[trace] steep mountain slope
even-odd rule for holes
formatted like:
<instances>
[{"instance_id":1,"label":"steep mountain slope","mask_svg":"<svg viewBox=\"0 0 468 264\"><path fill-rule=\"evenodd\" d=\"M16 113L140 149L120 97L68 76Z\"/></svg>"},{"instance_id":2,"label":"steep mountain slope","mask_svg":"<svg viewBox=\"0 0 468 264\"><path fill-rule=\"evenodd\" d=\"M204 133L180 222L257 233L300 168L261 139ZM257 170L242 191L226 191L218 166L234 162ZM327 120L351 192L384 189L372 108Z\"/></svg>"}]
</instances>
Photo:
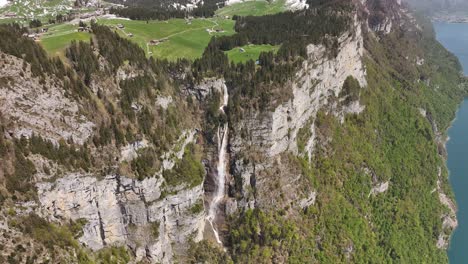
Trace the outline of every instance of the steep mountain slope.
<instances>
[{"instance_id":1,"label":"steep mountain slope","mask_svg":"<svg viewBox=\"0 0 468 264\"><path fill-rule=\"evenodd\" d=\"M146 58L144 51L104 26L93 24L91 43L72 43L67 50L65 62L49 58L37 44L23 36L24 30L16 26L1 26L0 53L0 216L0 262L105 263L147 262L154 263L254 263L338 263L360 262L447 263L445 250L450 232L456 225L455 210L445 168L445 133L466 90L457 60L435 41L431 24L417 20L396 1L308 1L309 9L257 17L239 17L236 21L236 34L212 39L201 58L194 61L180 60L174 63ZM282 45L277 53L262 53L257 63L231 64L223 51L248 44Z\"/></svg>"}]
</instances>

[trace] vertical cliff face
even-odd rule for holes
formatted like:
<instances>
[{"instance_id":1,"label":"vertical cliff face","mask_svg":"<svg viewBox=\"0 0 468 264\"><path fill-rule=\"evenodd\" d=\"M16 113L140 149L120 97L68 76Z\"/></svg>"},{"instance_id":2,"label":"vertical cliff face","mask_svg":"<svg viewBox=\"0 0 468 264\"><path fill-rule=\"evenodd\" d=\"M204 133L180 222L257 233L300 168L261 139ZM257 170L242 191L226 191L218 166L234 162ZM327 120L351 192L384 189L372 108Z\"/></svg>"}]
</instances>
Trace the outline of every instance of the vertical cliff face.
<instances>
[{"instance_id":1,"label":"vertical cliff face","mask_svg":"<svg viewBox=\"0 0 468 264\"><path fill-rule=\"evenodd\" d=\"M15 241L23 237L26 244L41 241L40 233L15 229L15 221L25 221L39 216L45 219L51 234L43 235L45 243L55 243L47 240L58 230L66 230L68 223L80 223L70 239L67 232L59 234L64 238L73 240L62 250L48 248L38 256L38 261L52 258L56 262L74 263L76 258L87 259L82 255L89 250L99 253L85 253L90 255L101 254L110 248L120 249L133 255L132 259L154 263L172 263L186 256L190 241L199 242L203 237L205 219L203 178L205 173L199 157L189 155L201 155L194 148L200 135L197 120L191 119L195 114L186 114L163 126L168 131L175 123L179 122L177 129L168 137L153 138L139 129L138 125L150 119L147 130L154 129L153 125L161 126L176 109L184 109L184 99L176 97L169 89L148 94L149 98L133 99L129 107L133 113L122 114L118 98L125 92L125 82L140 82L137 89L142 89L143 71L134 65L126 65L118 68L114 74L107 72L109 63L100 56L102 72L94 77L90 89L81 86L83 94L90 93L85 100L68 87L69 81L67 77L59 78L54 74L46 72L41 76L34 76L31 64L23 59L0 52L0 96L1 140L0 196L3 204L5 193L19 196L22 200L8 205L16 214L8 217L7 210L2 210L1 232L13 234L1 242L12 246L6 249L5 254L12 252ZM21 182L5 183L5 179L25 172L28 185L27 190L20 190ZM34 221L23 226L36 232L42 222ZM158 118L142 116L146 111L158 111ZM123 126L126 131L127 138L113 134ZM32 251L24 254L30 257L42 248L38 242L36 252ZM26 191L31 193L31 201L24 201ZM19 164L15 157L21 156L24 164ZM146 169L138 173L135 167ZM85 162L78 166L77 159ZM182 167L189 162L191 168ZM35 237L30 242L27 237Z\"/></svg>"},{"instance_id":2,"label":"vertical cliff face","mask_svg":"<svg viewBox=\"0 0 468 264\"><path fill-rule=\"evenodd\" d=\"M45 217L54 221L66 219L87 221L83 228L83 236L78 239L87 246L94 250L98 250L106 246L127 246L135 250L137 261L148 257L152 262L167 263L173 263L173 257L185 252L189 239L196 241L201 240L205 221L203 208L194 210L203 205L203 186L178 190L176 194L162 196L162 190L163 180L159 178L150 178L142 181L138 181L117 175L110 175L101 180L92 175L70 174L53 183L38 183L38 192L40 205L39 211Z\"/></svg>"},{"instance_id":3,"label":"vertical cliff face","mask_svg":"<svg viewBox=\"0 0 468 264\"><path fill-rule=\"evenodd\" d=\"M366 87L366 70L363 62L364 50L362 27L356 15L350 31L344 33L338 40L338 53L334 56L330 55L330 51L324 45L307 45L307 58L300 69L295 75L294 80L287 84L292 90L292 97L277 107L272 112L264 113L253 112L233 127L234 132L231 141L231 152L234 157L234 175L242 184L239 188L243 198L239 201L239 206L248 208L261 207L274 207L280 204L294 203L295 208L300 208L303 201L315 196L315 192L309 188L310 184L304 184L305 179L297 166L288 161L288 155L298 155L310 158L313 154L315 145L315 122L317 113L321 110L327 111L341 119L348 113L360 113L365 107L356 101L346 104L341 103L345 98L341 95L343 84L347 78L352 77L358 81L361 87ZM279 181L275 186L280 186L281 190L287 197L284 201L278 201L271 197L271 190L275 188L274 181ZM271 174L276 170L281 171L280 176Z\"/></svg>"},{"instance_id":4,"label":"vertical cliff face","mask_svg":"<svg viewBox=\"0 0 468 264\"><path fill-rule=\"evenodd\" d=\"M38 212L44 217L52 221L70 219L75 221L84 220L83 234L79 239L83 244L94 250L99 250L106 246L128 246L135 252L137 260L149 259L153 262L166 263L172 263L174 258L186 252L189 240L198 241L202 240L205 221L205 214L203 208L204 189L202 184L195 186L180 185L172 187L168 187L160 171L153 176L140 181L120 175L108 175L101 179L97 175L77 173L70 173L52 183L45 180L37 183L39 203ZM163 165L163 170L171 170L177 161L183 157L186 146L194 140L195 131L188 131L183 133L175 149L164 154Z\"/></svg>"}]
</instances>

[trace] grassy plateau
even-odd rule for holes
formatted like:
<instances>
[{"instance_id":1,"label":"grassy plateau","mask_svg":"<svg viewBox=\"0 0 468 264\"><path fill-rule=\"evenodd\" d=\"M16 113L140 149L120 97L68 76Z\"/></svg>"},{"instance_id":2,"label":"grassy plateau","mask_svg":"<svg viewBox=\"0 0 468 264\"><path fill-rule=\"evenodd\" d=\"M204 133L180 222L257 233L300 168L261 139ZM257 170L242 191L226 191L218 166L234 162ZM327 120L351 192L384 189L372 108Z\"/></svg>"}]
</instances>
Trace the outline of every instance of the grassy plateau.
<instances>
[{"instance_id":1,"label":"grassy plateau","mask_svg":"<svg viewBox=\"0 0 468 264\"><path fill-rule=\"evenodd\" d=\"M258 59L261 52L269 52L271 51L275 53L279 50L279 46L265 45L246 45L246 46L235 48L224 53L228 54L227 55L230 61L232 61L235 63L243 63L249 60L254 60L254 61Z\"/></svg>"},{"instance_id":2,"label":"grassy plateau","mask_svg":"<svg viewBox=\"0 0 468 264\"><path fill-rule=\"evenodd\" d=\"M285 0L278 0L270 3L262 0L235 3L219 9L213 18L195 18L191 20L179 19L172 19L165 21L152 20L148 21L142 21L123 19L98 18L97 23L109 26L122 37L127 38L136 43L145 51L147 55L170 60L176 60L180 58L196 59L200 57L212 37L226 35L231 35L235 33L234 29L235 21L231 19L233 15L253 15L257 16L277 13L286 10ZM89 41L91 34L86 32L77 32L78 26L67 23L62 24L49 25L49 31L40 37L40 43L51 56L59 56L63 58L65 50L72 40L83 41ZM240 53L240 47L227 52L229 59L236 63L258 59L259 54L264 51L277 51L279 47L267 45L249 45L242 48L246 51ZM157 44L151 43L151 41L158 42ZM120 23L123 27L117 27ZM62 3L56 0L57 4Z\"/></svg>"}]
</instances>

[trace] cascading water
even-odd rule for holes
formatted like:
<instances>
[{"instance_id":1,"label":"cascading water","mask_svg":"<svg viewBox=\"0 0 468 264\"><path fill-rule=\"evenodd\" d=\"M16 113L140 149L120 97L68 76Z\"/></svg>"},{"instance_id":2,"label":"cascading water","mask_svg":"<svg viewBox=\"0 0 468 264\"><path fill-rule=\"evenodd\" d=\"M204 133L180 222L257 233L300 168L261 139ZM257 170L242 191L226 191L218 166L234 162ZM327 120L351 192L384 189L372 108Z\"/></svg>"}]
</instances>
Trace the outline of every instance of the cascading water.
<instances>
[{"instance_id":1,"label":"cascading water","mask_svg":"<svg viewBox=\"0 0 468 264\"><path fill-rule=\"evenodd\" d=\"M226 166L226 159L228 136L228 123L226 122L221 130L221 124L218 128L218 134L217 132L218 140L218 156L217 173L217 177L215 181L215 190L209 209L207 220L210 224L214 233L216 239L219 244L223 244L219 236L215 221L218 211L219 204L223 200L225 193ZM225 83L223 89L223 103L219 109L224 113L224 108L227 106L229 97Z\"/></svg>"}]
</instances>

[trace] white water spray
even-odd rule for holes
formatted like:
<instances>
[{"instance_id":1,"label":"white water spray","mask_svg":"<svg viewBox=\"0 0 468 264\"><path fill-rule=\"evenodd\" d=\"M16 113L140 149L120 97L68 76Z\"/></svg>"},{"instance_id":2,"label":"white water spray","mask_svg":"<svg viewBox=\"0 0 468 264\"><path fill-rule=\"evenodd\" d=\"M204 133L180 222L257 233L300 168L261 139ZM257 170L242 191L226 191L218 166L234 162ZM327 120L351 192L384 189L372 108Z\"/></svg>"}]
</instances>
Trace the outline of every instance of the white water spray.
<instances>
[{"instance_id":1,"label":"white water spray","mask_svg":"<svg viewBox=\"0 0 468 264\"><path fill-rule=\"evenodd\" d=\"M215 225L215 221L216 217L218 211L219 203L223 200L225 192L226 168L226 159L228 136L228 125L227 121L221 131L221 127L218 127L218 154L217 177L215 183L216 188L210 205L208 214L207 219L211 226L214 233L216 239L219 244L223 244L220 239L218 231ZM223 103L219 109L224 113L224 107L227 107L229 97L225 83L223 88Z\"/></svg>"}]
</instances>

